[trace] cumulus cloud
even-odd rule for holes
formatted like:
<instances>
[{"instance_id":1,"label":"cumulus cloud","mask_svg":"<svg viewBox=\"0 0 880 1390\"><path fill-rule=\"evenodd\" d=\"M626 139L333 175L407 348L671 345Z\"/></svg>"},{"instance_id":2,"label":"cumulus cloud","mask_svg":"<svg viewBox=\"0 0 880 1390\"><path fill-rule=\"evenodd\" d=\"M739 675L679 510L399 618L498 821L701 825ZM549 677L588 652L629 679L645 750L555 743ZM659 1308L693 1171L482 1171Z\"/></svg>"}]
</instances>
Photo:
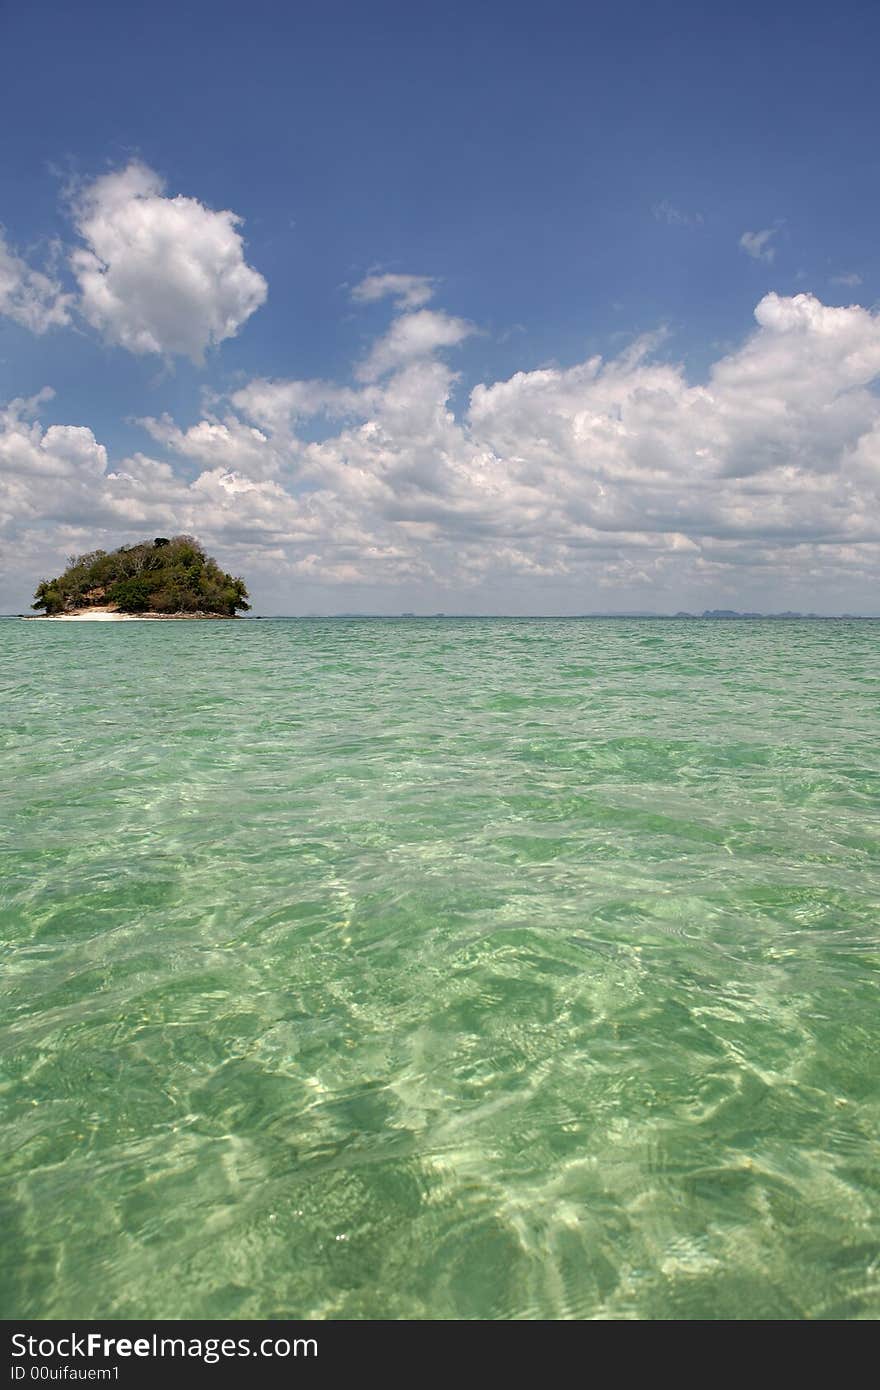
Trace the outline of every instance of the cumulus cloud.
<instances>
[{"instance_id":1,"label":"cumulus cloud","mask_svg":"<svg viewBox=\"0 0 880 1390\"><path fill-rule=\"evenodd\" d=\"M771 240L776 234L777 228L768 228L755 232L747 231L742 234L739 241L739 245L751 258L768 264L772 263L775 257L775 247L770 244Z\"/></svg>"},{"instance_id":2,"label":"cumulus cloud","mask_svg":"<svg viewBox=\"0 0 880 1390\"><path fill-rule=\"evenodd\" d=\"M18 477L44 479L95 478L104 473L107 463L107 452L87 426L54 425L43 431L35 418L40 407L53 397L50 389L44 389L33 398L13 400L0 414L0 472L10 475L13 481Z\"/></svg>"},{"instance_id":3,"label":"cumulus cloud","mask_svg":"<svg viewBox=\"0 0 880 1390\"><path fill-rule=\"evenodd\" d=\"M138 422L153 439L178 456L197 464L245 471L248 476L258 478L274 476L280 469L282 461L266 436L260 429L248 425L233 415L206 418L186 430L180 429L167 414L159 418L145 417Z\"/></svg>"},{"instance_id":4,"label":"cumulus cloud","mask_svg":"<svg viewBox=\"0 0 880 1390\"><path fill-rule=\"evenodd\" d=\"M54 276L33 268L9 246L0 227L0 314L7 316L36 334L44 334L49 328L69 324L73 295L65 292L59 282Z\"/></svg>"},{"instance_id":5,"label":"cumulus cloud","mask_svg":"<svg viewBox=\"0 0 880 1390\"><path fill-rule=\"evenodd\" d=\"M432 278L408 274L370 274L352 290L352 299L359 303L369 303L390 297L407 309L416 309L425 305L435 294L435 282Z\"/></svg>"},{"instance_id":6,"label":"cumulus cloud","mask_svg":"<svg viewBox=\"0 0 880 1390\"><path fill-rule=\"evenodd\" d=\"M71 264L80 288L79 309L87 320L108 341L137 354L184 355L199 363L207 349L233 336L267 296L265 279L245 261L239 217L229 211L213 211L193 197L166 197L161 178L144 165L133 161L126 169L102 176L79 192L74 204L75 225L83 244L72 253Z\"/></svg>"},{"instance_id":7,"label":"cumulus cloud","mask_svg":"<svg viewBox=\"0 0 880 1390\"><path fill-rule=\"evenodd\" d=\"M365 360L358 369L357 376L364 381L372 381L417 359L431 356L437 349L456 346L475 331L474 326L463 319L451 316L441 311L423 309L405 313L394 319L387 333L376 342Z\"/></svg>"},{"instance_id":8,"label":"cumulus cloud","mask_svg":"<svg viewBox=\"0 0 880 1390\"><path fill-rule=\"evenodd\" d=\"M363 408L370 396L364 389L355 389L320 380L278 381L256 379L232 395L232 404L246 417L262 427L278 432L284 428L292 428L296 421L318 416L335 419L353 415Z\"/></svg>"},{"instance_id":9,"label":"cumulus cloud","mask_svg":"<svg viewBox=\"0 0 880 1390\"><path fill-rule=\"evenodd\" d=\"M459 416L449 404L456 374L437 352L454 338L428 332L418 350L387 359L382 373L360 387L310 381L255 381L233 394L222 411L184 429L167 416L144 422L162 457L139 454L108 467L105 451L84 424L41 426L34 421L46 399L16 403L0 423L0 468L7 469L0 524L19 570L52 541L63 555L81 530L84 546L177 529L200 534L230 566L254 576L258 602L269 611L298 611L304 592L323 595L326 607L344 607L384 592L387 607L415 606L421 596L434 607L532 611L684 606L880 608L880 316L858 306L830 307L812 296L767 294L756 307L754 329L741 346L716 361L704 382L690 383L681 365L661 358L659 338L641 339L620 356L515 373L506 380L477 384ZM301 425L317 412L335 425L318 440Z\"/></svg>"}]
</instances>

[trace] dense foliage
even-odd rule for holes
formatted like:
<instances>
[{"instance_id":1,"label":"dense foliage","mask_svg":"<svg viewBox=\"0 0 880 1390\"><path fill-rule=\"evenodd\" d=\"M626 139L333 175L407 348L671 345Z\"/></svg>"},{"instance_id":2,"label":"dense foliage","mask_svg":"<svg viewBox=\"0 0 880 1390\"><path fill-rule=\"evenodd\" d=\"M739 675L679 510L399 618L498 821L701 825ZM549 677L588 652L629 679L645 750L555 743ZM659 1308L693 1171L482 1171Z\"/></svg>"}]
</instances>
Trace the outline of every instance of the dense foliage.
<instances>
[{"instance_id":1,"label":"dense foliage","mask_svg":"<svg viewBox=\"0 0 880 1390\"><path fill-rule=\"evenodd\" d=\"M110 606L124 612L203 613L234 617L237 610L249 610L247 590L243 579L224 573L193 537L183 535L168 539L162 537L109 552L98 550L69 559L68 567L60 577L42 581L36 591L33 609L45 609L47 616L95 606Z\"/></svg>"}]
</instances>

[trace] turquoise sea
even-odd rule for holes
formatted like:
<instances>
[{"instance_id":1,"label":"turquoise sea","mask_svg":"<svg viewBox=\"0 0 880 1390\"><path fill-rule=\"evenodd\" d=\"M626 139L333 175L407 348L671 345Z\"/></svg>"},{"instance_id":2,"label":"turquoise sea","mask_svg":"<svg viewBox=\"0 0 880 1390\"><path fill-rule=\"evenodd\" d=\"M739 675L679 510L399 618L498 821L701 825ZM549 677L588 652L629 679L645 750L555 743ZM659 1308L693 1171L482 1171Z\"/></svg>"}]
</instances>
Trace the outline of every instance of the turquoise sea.
<instances>
[{"instance_id":1,"label":"turquoise sea","mask_svg":"<svg viewBox=\"0 0 880 1390\"><path fill-rule=\"evenodd\" d=\"M880 846L880 622L337 619L108 624L1 622L3 812L0 1228L4 1231L0 1311L5 1318L868 1318L880 1315L880 1099L878 1081Z\"/></svg>"}]
</instances>

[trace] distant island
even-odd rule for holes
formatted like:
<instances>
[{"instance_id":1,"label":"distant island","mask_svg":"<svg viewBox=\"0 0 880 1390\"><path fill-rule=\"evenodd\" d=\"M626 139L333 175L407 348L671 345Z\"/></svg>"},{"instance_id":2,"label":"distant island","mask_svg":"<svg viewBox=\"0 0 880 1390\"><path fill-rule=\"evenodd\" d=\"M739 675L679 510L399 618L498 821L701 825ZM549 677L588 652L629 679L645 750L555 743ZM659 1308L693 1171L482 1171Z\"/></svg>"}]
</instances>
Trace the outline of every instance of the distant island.
<instances>
[{"instance_id":1,"label":"distant island","mask_svg":"<svg viewBox=\"0 0 880 1390\"><path fill-rule=\"evenodd\" d=\"M210 618L234 618L239 610L249 610L247 587L243 579L224 573L194 537L181 535L170 538L161 537L109 551L97 550L70 558L66 571L56 578L41 581L35 593L32 609L44 611L39 616L79 618L98 617Z\"/></svg>"},{"instance_id":2,"label":"distant island","mask_svg":"<svg viewBox=\"0 0 880 1390\"><path fill-rule=\"evenodd\" d=\"M811 612L804 613L790 610L768 613L720 609L704 610L700 615L695 615L688 612L677 612L674 616L678 618L694 618L722 620L828 620L828 615L822 615ZM839 618L849 620L857 618L861 615L843 613Z\"/></svg>"}]
</instances>

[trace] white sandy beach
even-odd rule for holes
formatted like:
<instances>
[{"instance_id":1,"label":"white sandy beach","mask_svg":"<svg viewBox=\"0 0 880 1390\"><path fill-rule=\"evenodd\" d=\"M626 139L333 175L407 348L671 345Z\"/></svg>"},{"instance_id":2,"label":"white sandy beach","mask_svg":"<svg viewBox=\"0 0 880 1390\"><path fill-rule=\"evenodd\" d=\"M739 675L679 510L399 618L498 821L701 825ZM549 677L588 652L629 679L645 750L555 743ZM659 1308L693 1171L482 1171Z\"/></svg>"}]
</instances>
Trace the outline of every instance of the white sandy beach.
<instances>
[{"instance_id":1,"label":"white sandy beach","mask_svg":"<svg viewBox=\"0 0 880 1390\"><path fill-rule=\"evenodd\" d=\"M116 622L139 621L182 621L223 619L222 615L194 613L148 613L130 614L102 608L95 607L71 613L52 615L20 615L25 621L54 622L78 622L111 621Z\"/></svg>"},{"instance_id":2,"label":"white sandy beach","mask_svg":"<svg viewBox=\"0 0 880 1390\"><path fill-rule=\"evenodd\" d=\"M54 615L33 615L22 615L26 620L45 621L75 622L90 621L137 621L144 620L149 615L137 615L101 610L85 610L77 613Z\"/></svg>"}]
</instances>

